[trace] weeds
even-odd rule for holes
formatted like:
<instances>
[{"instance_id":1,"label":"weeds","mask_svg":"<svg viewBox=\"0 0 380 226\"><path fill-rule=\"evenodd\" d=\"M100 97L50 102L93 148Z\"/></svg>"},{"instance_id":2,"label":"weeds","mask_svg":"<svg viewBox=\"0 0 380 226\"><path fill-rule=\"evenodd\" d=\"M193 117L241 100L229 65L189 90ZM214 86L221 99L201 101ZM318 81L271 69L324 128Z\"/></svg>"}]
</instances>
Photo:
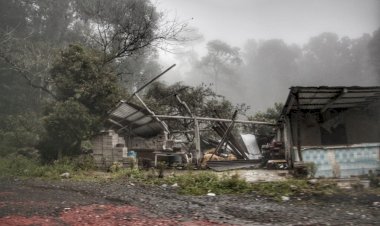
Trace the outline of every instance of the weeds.
<instances>
[{"instance_id":1,"label":"weeds","mask_svg":"<svg viewBox=\"0 0 380 226\"><path fill-rule=\"evenodd\" d=\"M237 174L232 176L226 175L222 178L219 178L215 173L209 172L199 172L188 171L188 172L180 175L176 175L168 177L161 179L156 179L152 182L155 184L173 184L177 183L179 187L179 193L187 195L202 195L206 194L210 192L217 194L234 194L247 192L251 190L251 184L240 178Z\"/></svg>"},{"instance_id":2,"label":"weeds","mask_svg":"<svg viewBox=\"0 0 380 226\"><path fill-rule=\"evenodd\" d=\"M287 180L289 181L270 182L260 183L256 183L252 185L254 191L259 194L265 196L274 197L272 198L278 199L282 196L291 196L297 193L299 193L303 190L304 190L309 187L308 186L307 182L304 180Z\"/></svg>"},{"instance_id":3,"label":"weeds","mask_svg":"<svg viewBox=\"0 0 380 226\"><path fill-rule=\"evenodd\" d=\"M59 179L61 174L67 172L71 175L93 168L88 160L80 158L78 159L73 159L63 158L62 160L56 161L50 164L43 165L36 159L31 159L21 155L7 155L9 156L0 158L0 176L28 177L39 177L51 179Z\"/></svg>"},{"instance_id":4,"label":"weeds","mask_svg":"<svg viewBox=\"0 0 380 226\"><path fill-rule=\"evenodd\" d=\"M335 183L329 182L308 183L307 180L299 180L295 179L279 182L249 183L236 174L231 175L227 174L220 176L212 172L207 171L195 171L189 170L184 173L177 174L173 173L163 178L159 178L159 170L152 169L149 171L142 171L135 167L125 168L119 168L113 172L109 173L92 171L93 166L90 159L83 158L79 159L63 159L55 162L49 165L41 165L36 159L30 159L20 155L14 155L3 158L0 158L0 176L33 177L37 177L51 179L59 179L61 174L66 172L70 173L72 179L77 180L87 180L95 181L128 179L133 182L138 182L153 185L161 185L165 184L169 185L178 184L178 193L188 195L204 195L210 192L217 194L238 194L254 192L259 195L271 197L278 200L283 196L292 196L301 194L314 195L326 195L335 194L339 191Z\"/></svg>"},{"instance_id":5,"label":"weeds","mask_svg":"<svg viewBox=\"0 0 380 226\"><path fill-rule=\"evenodd\" d=\"M122 179L126 178L135 181L145 181L146 179L147 178L145 173L135 168L123 168L111 174L111 178L115 180Z\"/></svg>"},{"instance_id":6,"label":"weeds","mask_svg":"<svg viewBox=\"0 0 380 226\"><path fill-rule=\"evenodd\" d=\"M282 196L293 196L302 194L313 195L330 195L338 193L340 191L336 184L331 182L325 181L313 184L308 183L307 180L297 179L289 179L291 180L274 182L257 183L253 184L252 187L253 191L260 195L271 197L277 200L280 200Z\"/></svg>"}]
</instances>

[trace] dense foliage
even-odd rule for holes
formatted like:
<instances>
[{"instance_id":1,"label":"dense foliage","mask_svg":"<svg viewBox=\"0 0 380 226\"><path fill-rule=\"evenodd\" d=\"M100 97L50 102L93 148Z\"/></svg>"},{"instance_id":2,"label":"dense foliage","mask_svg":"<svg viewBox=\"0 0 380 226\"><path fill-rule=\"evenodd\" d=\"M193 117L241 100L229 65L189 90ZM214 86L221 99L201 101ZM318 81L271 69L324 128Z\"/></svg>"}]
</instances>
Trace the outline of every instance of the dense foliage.
<instances>
[{"instance_id":1,"label":"dense foliage","mask_svg":"<svg viewBox=\"0 0 380 226\"><path fill-rule=\"evenodd\" d=\"M155 48L167 41L174 41L185 25L174 21L165 21L163 16L149 0L119 0L110 2L102 0L88 0L84 1L68 0L57 1L49 0L31 1L27 0L13 1L0 0L0 78L1 84L0 95L0 139L1 153L5 154L27 148L37 147L45 160L53 160L62 155L74 155L79 153L81 141L90 137L101 128L106 114L129 90L124 88L134 88L129 85L134 84L142 77L148 78L161 69L157 65L145 71L145 62L155 63ZM23 126L18 121L27 121L32 116L33 120ZM135 67L135 62L139 63L141 67Z\"/></svg>"},{"instance_id":2,"label":"dense foliage","mask_svg":"<svg viewBox=\"0 0 380 226\"><path fill-rule=\"evenodd\" d=\"M47 114L44 118L46 132L39 146L44 160L53 160L64 155L72 155L79 154L82 141L90 138L101 129L102 121L108 112L123 96L116 76L109 67L101 64L102 60L97 53L83 48L77 45L71 45L67 50L63 51L51 70L51 75L56 99L53 105L47 110Z\"/></svg>"}]
</instances>

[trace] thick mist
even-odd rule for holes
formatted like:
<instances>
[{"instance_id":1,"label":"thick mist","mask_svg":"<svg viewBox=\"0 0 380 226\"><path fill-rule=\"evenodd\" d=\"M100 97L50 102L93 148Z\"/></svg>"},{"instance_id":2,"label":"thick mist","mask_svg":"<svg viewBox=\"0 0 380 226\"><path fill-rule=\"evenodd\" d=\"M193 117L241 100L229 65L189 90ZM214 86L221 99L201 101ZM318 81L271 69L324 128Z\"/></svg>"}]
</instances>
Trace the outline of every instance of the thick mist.
<instances>
[{"instance_id":1,"label":"thick mist","mask_svg":"<svg viewBox=\"0 0 380 226\"><path fill-rule=\"evenodd\" d=\"M180 81L193 85L201 83L210 84L217 93L224 95L235 103L244 102L251 106L253 112L271 107L276 102L284 102L290 86L366 86L379 84L379 76L375 74L377 61L370 55L376 55L379 44L368 45L374 37L374 32L380 28L380 1L372 0L357 1L353 0L320 0L316 1L290 0L286 1L276 0L239 0L235 1L219 0L196 0L192 1L180 0L160 0L157 6L165 11L167 15L187 21L190 26L196 29L196 34L203 37L198 43L185 44L184 48L174 51L175 55L161 54L161 65L170 65L177 62L177 67L164 78L169 83Z\"/></svg>"},{"instance_id":2,"label":"thick mist","mask_svg":"<svg viewBox=\"0 0 380 226\"><path fill-rule=\"evenodd\" d=\"M285 102L290 86L374 86L380 84L380 75L377 74L371 61L369 44L373 38L372 34L364 34L358 38L340 37L336 34L326 32L310 38L305 45L289 44L280 39L261 40L249 39L242 48L232 46L222 40L213 40L208 42L206 46L207 52L203 56L193 50L181 55L180 64L187 64L182 66L183 74L182 78L185 84L196 85L202 83L210 85L218 94L225 96L235 104L245 103L251 107L251 112L262 111L278 102Z\"/></svg>"}]
</instances>

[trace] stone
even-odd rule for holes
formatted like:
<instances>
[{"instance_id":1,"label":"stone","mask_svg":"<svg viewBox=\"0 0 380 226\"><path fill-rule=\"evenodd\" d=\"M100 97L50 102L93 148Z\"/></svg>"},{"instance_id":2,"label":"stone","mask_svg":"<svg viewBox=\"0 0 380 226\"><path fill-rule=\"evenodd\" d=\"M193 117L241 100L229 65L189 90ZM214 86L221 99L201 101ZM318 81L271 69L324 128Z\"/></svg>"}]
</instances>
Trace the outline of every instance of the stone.
<instances>
[{"instance_id":1,"label":"stone","mask_svg":"<svg viewBox=\"0 0 380 226\"><path fill-rule=\"evenodd\" d=\"M291 199L287 196L281 196L281 200L284 201L288 201Z\"/></svg>"},{"instance_id":2,"label":"stone","mask_svg":"<svg viewBox=\"0 0 380 226\"><path fill-rule=\"evenodd\" d=\"M64 174L63 172L60 176L60 177L65 179L70 178L70 173L66 172Z\"/></svg>"},{"instance_id":3,"label":"stone","mask_svg":"<svg viewBox=\"0 0 380 226\"><path fill-rule=\"evenodd\" d=\"M316 179L311 179L307 181L308 183L313 185L317 184L318 180Z\"/></svg>"}]
</instances>

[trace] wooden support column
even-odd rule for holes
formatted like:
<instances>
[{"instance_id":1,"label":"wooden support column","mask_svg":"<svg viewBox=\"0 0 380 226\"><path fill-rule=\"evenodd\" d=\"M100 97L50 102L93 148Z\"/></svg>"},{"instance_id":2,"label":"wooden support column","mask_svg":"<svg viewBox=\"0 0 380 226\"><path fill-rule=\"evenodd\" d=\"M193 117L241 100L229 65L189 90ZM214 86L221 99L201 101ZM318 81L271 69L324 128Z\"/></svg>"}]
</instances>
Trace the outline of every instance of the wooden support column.
<instances>
[{"instance_id":1,"label":"wooden support column","mask_svg":"<svg viewBox=\"0 0 380 226\"><path fill-rule=\"evenodd\" d=\"M294 145L293 147L294 141L294 133L292 124L289 115L286 115L284 121L285 119L286 134L285 138L286 144L286 150L288 154L287 159L290 164L291 169L295 168L294 167Z\"/></svg>"},{"instance_id":2,"label":"wooden support column","mask_svg":"<svg viewBox=\"0 0 380 226\"><path fill-rule=\"evenodd\" d=\"M198 167L200 165L201 153L201 148L200 137L200 133L199 124L197 119L194 119L194 124L195 128L193 129L195 129L194 133L195 137L195 143L197 154L197 156L196 161L197 159L197 163Z\"/></svg>"},{"instance_id":3,"label":"wooden support column","mask_svg":"<svg viewBox=\"0 0 380 226\"><path fill-rule=\"evenodd\" d=\"M194 116L187 104L183 101L181 100L178 94L175 94L175 96L178 102L183 105L193 121L194 121L194 137L196 149L197 154L196 158L197 162L197 165L200 166L201 152L200 135L199 122L196 116Z\"/></svg>"},{"instance_id":4,"label":"wooden support column","mask_svg":"<svg viewBox=\"0 0 380 226\"><path fill-rule=\"evenodd\" d=\"M296 130L297 136L297 148L299 159L300 161L304 161L303 160L301 149L301 112L299 98L299 94L297 91L296 95L297 113L296 126L297 132Z\"/></svg>"}]
</instances>

